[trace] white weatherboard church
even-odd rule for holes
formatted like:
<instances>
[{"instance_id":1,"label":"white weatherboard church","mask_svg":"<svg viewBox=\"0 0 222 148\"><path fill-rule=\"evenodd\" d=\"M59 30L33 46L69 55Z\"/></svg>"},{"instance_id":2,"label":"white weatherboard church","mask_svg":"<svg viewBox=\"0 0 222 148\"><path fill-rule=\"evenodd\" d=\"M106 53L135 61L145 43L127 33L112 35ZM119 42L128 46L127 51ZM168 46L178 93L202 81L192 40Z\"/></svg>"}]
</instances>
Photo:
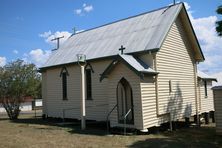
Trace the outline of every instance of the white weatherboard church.
<instances>
[{"instance_id":1,"label":"white weatherboard church","mask_svg":"<svg viewBox=\"0 0 222 148\"><path fill-rule=\"evenodd\" d=\"M159 125L170 120L176 120L202 113L197 78L197 63L204 61L204 57L183 3L179 3L118 21L78 33L71 36L58 50L54 51L46 63L40 69L42 76L43 113L48 117L63 118L65 113L65 118L71 118L80 119L81 81L81 74L76 55L81 54L86 55L87 65L85 70L86 78L86 119L91 120L106 121L107 115L110 113L109 119L111 127L123 127L123 117L128 113L126 117L126 127L141 130L145 130L150 127ZM203 111L208 112L215 109L210 108ZM210 102L212 98L208 98Z\"/></svg>"}]
</instances>

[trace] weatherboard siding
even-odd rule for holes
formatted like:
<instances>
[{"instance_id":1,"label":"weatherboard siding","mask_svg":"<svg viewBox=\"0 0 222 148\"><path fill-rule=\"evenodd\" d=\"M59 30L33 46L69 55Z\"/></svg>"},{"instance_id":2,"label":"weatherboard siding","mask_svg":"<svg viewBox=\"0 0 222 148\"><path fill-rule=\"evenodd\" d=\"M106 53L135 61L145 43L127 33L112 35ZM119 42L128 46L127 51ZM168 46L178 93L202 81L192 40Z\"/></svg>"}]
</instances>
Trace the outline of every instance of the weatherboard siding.
<instances>
[{"instance_id":1,"label":"weatherboard siding","mask_svg":"<svg viewBox=\"0 0 222 148\"><path fill-rule=\"evenodd\" d=\"M214 106L213 91L211 88L212 86L212 81L207 81L207 96L205 96L205 91L204 82L202 81L200 82L199 83L198 89L199 91L200 107L200 109L199 107L201 113L212 111L214 111Z\"/></svg>"},{"instance_id":2,"label":"weatherboard siding","mask_svg":"<svg viewBox=\"0 0 222 148\"><path fill-rule=\"evenodd\" d=\"M47 107L47 116L52 117L63 118L63 111L65 108L65 118L73 118L80 119L80 114L81 84L81 78L80 69L79 65L66 66L69 74L67 77L67 87L68 99L63 101L62 96L62 80L60 74L62 67L52 69L48 69L44 74L43 78L45 82L43 84L47 89L47 94L44 95L45 99L44 103ZM108 65L112 61L108 60L91 62L92 67L95 72L91 74L92 78L92 100L86 100L86 118L90 120L104 120L106 117L108 109L107 84L107 80L99 81L100 75Z\"/></svg>"},{"instance_id":3,"label":"weatherboard siding","mask_svg":"<svg viewBox=\"0 0 222 148\"><path fill-rule=\"evenodd\" d=\"M217 133L221 134L222 136L222 89L217 89L213 90L214 97L215 113L216 125L216 129Z\"/></svg>"},{"instance_id":4,"label":"weatherboard siding","mask_svg":"<svg viewBox=\"0 0 222 148\"><path fill-rule=\"evenodd\" d=\"M145 76L145 78L140 81L141 92L142 106L142 110L144 129L154 126L158 125L158 120L156 112L156 102L155 85L155 79L153 77L149 76Z\"/></svg>"},{"instance_id":5,"label":"weatherboard siding","mask_svg":"<svg viewBox=\"0 0 222 148\"><path fill-rule=\"evenodd\" d=\"M42 93L43 103L42 101L43 104L43 114L47 115L47 73L46 72L42 72L42 91L41 89Z\"/></svg>"},{"instance_id":6,"label":"weatherboard siding","mask_svg":"<svg viewBox=\"0 0 222 148\"><path fill-rule=\"evenodd\" d=\"M194 54L188 38L188 35L184 29L182 22L180 17L178 17L172 26L161 48L156 56L157 60L157 71L159 72L158 79L158 87L159 109L159 113L162 114L169 112L171 112L171 116L173 120L183 117L193 115L195 112L195 96L194 65ZM172 91L170 94L169 90L169 81L171 81Z\"/></svg>"},{"instance_id":7,"label":"weatherboard siding","mask_svg":"<svg viewBox=\"0 0 222 148\"><path fill-rule=\"evenodd\" d=\"M196 109L195 106L195 99L194 64L194 59L191 47L188 39L179 17L178 17L172 26L161 48L156 55L157 64L158 80L158 98L159 114L163 114L171 111L171 116L173 120L175 120L184 117L188 117L194 114ZM168 120L167 116L157 117L156 99L155 88L155 81L153 77L145 77L145 79L140 81L141 93L142 107L143 125L143 129L159 125L164 122ZM171 79L171 83L172 93L169 92L169 82ZM147 56L147 60L150 59L150 56Z\"/></svg>"}]
</instances>

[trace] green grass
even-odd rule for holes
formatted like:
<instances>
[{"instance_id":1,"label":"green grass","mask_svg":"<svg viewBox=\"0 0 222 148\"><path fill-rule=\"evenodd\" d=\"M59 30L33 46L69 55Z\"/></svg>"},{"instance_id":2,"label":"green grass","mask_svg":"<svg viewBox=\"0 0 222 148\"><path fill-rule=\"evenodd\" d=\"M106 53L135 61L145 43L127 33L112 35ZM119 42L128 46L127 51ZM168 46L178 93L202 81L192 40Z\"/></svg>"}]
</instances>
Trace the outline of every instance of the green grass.
<instances>
[{"instance_id":1,"label":"green grass","mask_svg":"<svg viewBox=\"0 0 222 148\"><path fill-rule=\"evenodd\" d=\"M66 126L60 126L51 121L44 121L39 118L35 119L29 115L22 115L19 119L14 122L9 121L8 119L0 116L0 147L14 147L19 148L32 147L36 148L53 147L65 148L70 147L147 147L156 147L154 148L163 147L161 148L172 147L198 147L205 148L222 147L222 137L216 135L214 125L201 127L202 128L193 128L195 127L181 129L171 132L163 132L158 134L142 135L125 136L121 135L107 135L105 129L94 125L87 126L88 128L84 131L80 130L79 124Z\"/></svg>"}]
</instances>

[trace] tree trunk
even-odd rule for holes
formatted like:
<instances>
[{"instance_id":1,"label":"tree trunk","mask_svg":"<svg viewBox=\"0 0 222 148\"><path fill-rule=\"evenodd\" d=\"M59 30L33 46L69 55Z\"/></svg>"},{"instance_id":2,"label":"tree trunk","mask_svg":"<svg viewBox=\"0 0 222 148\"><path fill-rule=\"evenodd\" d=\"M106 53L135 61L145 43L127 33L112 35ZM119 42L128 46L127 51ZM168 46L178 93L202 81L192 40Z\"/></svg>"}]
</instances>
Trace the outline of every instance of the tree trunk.
<instances>
[{"instance_id":1,"label":"tree trunk","mask_svg":"<svg viewBox=\"0 0 222 148\"><path fill-rule=\"evenodd\" d=\"M7 113L10 120L14 120L18 119L18 118L20 111L20 103L13 103L5 102L4 101L3 106L5 109Z\"/></svg>"}]
</instances>

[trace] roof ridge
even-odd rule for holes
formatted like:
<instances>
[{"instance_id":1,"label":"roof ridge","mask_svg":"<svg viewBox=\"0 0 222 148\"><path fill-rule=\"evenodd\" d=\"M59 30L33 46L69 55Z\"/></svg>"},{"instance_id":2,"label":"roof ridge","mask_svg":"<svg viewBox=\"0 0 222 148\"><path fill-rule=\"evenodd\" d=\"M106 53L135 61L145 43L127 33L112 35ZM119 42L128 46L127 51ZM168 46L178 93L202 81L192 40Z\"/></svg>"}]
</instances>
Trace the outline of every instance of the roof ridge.
<instances>
[{"instance_id":1,"label":"roof ridge","mask_svg":"<svg viewBox=\"0 0 222 148\"><path fill-rule=\"evenodd\" d=\"M150 10L146 12L141 13L136 15L131 16L121 19L108 23L106 23L102 25L88 29L85 30L77 33L73 33L69 38L73 37L72 36L80 34L88 31L100 28L106 26L119 22L129 19L144 15L150 13L161 10L162 9L168 8L174 6L178 5L183 4L183 2L179 2L179 3L174 4L162 7L156 9Z\"/></svg>"}]
</instances>

